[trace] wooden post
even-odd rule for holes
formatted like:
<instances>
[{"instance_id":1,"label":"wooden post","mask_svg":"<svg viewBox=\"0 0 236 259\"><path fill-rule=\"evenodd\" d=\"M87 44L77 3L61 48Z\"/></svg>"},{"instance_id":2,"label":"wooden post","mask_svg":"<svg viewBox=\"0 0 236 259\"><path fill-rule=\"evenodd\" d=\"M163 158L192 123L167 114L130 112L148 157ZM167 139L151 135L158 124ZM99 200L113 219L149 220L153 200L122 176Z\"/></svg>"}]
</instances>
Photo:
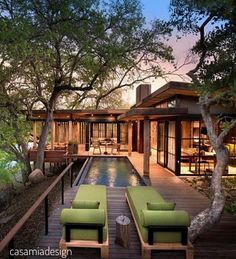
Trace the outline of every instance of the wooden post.
<instances>
[{"instance_id":1,"label":"wooden post","mask_svg":"<svg viewBox=\"0 0 236 259\"><path fill-rule=\"evenodd\" d=\"M124 247L129 247L130 237L130 219L126 216L121 215L116 218L116 236L115 243L119 244Z\"/></svg>"},{"instance_id":2,"label":"wooden post","mask_svg":"<svg viewBox=\"0 0 236 259\"><path fill-rule=\"evenodd\" d=\"M144 170L143 174L145 177L149 177L149 173L150 169L149 170L150 160L150 120L147 118L145 118L144 121L144 153L143 159Z\"/></svg>"},{"instance_id":3,"label":"wooden post","mask_svg":"<svg viewBox=\"0 0 236 259\"><path fill-rule=\"evenodd\" d=\"M85 135L86 133L85 138L85 151L89 151L90 147L90 143L89 128L89 124L90 123L86 122L85 127L85 132L86 130Z\"/></svg>"},{"instance_id":4,"label":"wooden post","mask_svg":"<svg viewBox=\"0 0 236 259\"><path fill-rule=\"evenodd\" d=\"M56 121L52 120L51 125L51 149L53 150L54 149L54 145L55 133L55 122Z\"/></svg>"},{"instance_id":5,"label":"wooden post","mask_svg":"<svg viewBox=\"0 0 236 259\"><path fill-rule=\"evenodd\" d=\"M37 123L35 120L33 123L33 138L34 136L33 144L33 148L36 148L37 144Z\"/></svg>"},{"instance_id":6,"label":"wooden post","mask_svg":"<svg viewBox=\"0 0 236 259\"><path fill-rule=\"evenodd\" d=\"M143 153L143 121L138 121L137 126L137 150L139 153Z\"/></svg>"},{"instance_id":7,"label":"wooden post","mask_svg":"<svg viewBox=\"0 0 236 259\"><path fill-rule=\"evenodd\" d=\"M117 123L117 143L120 143L120 123Z\"/></svg>"},{"instance_id":8,"label":"wooden post","mask_svg":"<svg viewBox=\"0 0 236 259\"><path fill-rule=\"evenodd\" d=\"M77 122L77 132L76 137L78 145L78 153L79 155L79 151L80 137L80 124L81 123Z\"/></svg>"},{"instance_id":9,"label":"wooden post","mask_svg":"<svg viewBox=\"0 0 236 259\"><path fill-rule=\"evenodd\" d=\"M68 135L68 143L71 139L72 141L72 121L69 121Z\"/></svg>"},{"instance_id":10,"label":"wooden post","mask_svg":"<svg viewBox=\"0 0 236 259\"><path fill-rule=\"evenodd\" d=\"M132 122L129 122L128 125L128 156L131 156L132 152Z\"/></svg>"}]
</instances>

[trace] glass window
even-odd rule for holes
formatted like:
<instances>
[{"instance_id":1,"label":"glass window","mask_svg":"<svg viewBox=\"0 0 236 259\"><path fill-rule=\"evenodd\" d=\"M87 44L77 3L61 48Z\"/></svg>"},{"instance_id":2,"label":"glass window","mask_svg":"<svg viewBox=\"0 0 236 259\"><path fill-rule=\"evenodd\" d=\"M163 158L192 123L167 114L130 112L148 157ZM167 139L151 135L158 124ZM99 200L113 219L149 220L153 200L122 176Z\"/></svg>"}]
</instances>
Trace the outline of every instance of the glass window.
<instances>
[{"instance_id":1,"label":"glass window","mask_svg":"<svg viewBox=\"0 0 236 259\"><path fill-rule=\"evenodd\" d=\"M170 121L168 125L168 136L167 134L168 140L168 160L167 167L172 170L175 171L175 160L176 160L175 156L176 144L175 146L176 141L175 136L175 123L174 121Z\"/></svg>"}]
</instances>

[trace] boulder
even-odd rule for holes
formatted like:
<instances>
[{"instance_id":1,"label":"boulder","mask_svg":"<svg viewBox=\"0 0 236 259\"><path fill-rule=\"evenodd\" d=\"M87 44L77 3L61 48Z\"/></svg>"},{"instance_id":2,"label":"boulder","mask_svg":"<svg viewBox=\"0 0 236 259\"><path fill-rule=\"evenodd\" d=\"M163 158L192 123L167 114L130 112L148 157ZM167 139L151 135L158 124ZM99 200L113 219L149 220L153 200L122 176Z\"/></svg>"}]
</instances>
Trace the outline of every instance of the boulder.
<instances>
[{"instance_id":1,"label":"boulder","mask_svg":"<svg viewBox=\"0 0 236 259\"><path fill-rule=\"evenodd\" d=\"M29 176L29 181L34 184L41 182L45 179L45 177L41 170L40 169L36 169L32 171Z\"/></svg>"}]
</instances>

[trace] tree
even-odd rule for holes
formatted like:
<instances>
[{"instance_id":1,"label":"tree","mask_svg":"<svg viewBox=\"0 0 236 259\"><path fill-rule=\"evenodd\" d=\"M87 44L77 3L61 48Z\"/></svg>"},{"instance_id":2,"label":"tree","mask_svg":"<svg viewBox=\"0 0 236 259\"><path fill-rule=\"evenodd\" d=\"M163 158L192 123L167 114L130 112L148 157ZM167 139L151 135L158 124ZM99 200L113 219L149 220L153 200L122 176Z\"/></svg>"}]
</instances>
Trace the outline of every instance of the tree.
<instances>
[{"instance_id":1,"label":"tree","mask_svg":"<svg viewBox=\"0 0 236 259\"><path fill-rule=\"evenodd\" d=\"M16 73L21 74L23 64L24 60L20 59L15 47L15 43L17 40L17 45L21 46L20 37L18 39L20 32L15 30L14 26L9 28L9 24L2 20L0 20L1 35L0 38L0 106L0 126L1 130L0 135L0 149L7 153L7 162L2 164L2 168L7 165L9 158L18 161L17 165L2 171L2 173L17 171L21 172L23 184L25 183L31 170L30 162L28 156L28 143L30 132L30 125L26 121L25 115L22 111L23 108L21 95L24 95L24 93L17 92L13 83L17 77ZM7 53L15 53L13 60ZM7 44L10 38L11 40L11 44ZM23 165L22 168L18 166Z\"/></svg>"},{"instance_id":2,"label":"tree","mask_svg":"<svg viewBox=\"0 0 236 259\"><path fill-rule=\"evenodd\" d=\"M229 160L228 151L224 145L224 139L231 129L236 126L236 118L227 119L225 124L223 117L215 118L211 115L211 106L218 105L229 106L235 109L236 103L236 75L235 71L236 57L236 5L234 0L212 0L208 1L196 0L192 1L188 0L171 0L172 24L185 33L199 35L199 39L191 50L194 55L198 56L198 62L194 68L186 74L192 79L192 86L199 92L199 103L203 120L207 129L209 139L216 153L216 158L217 162L212 175L210 188L211 196L211 202L210 206L196 216L192 221L189 230L190 238L193 242L200 235L210 229L220 220L225 204L225 197L221 182L222 176L224 173ZM216 132L214 125L216 119L221 122L222 127L220 132Z\"/></svg>"},{"instance_id":3,"label":"tree","mask_svg":"<svg viewBox=\"0 0 236 259\"><path fill-rule=\"evenodd\" d=\"M56 102L62 93L77 91L82 98L90 91L99 85L99 82L105 82L118 75L126 81L135 77L135 73L144 74L143 78L151 75L156 76L161 75L160 60L172 60L171 49L161 40L170 33L169 25L159 21L154 22L151 28L146 27L138 0L93 1L89 0L81 1L75 0L69 1L61 0L57 2L50 0L16 1L7 0L0 2L1 15L0 20L6 26L15 28L20 38L20 46L14 41L15 52L8 52L9 59L14 59L17 53L17 60L21 61L24 72L19 75L19 79L15 86L19 89L24 89L24 96L29 97L24 101L30 112L35 103L39 101L44 104L46 111L46 118L39 141L36 167L42 169L46 139ZM12 44L11 36L6 44ZM121 85L125 85L123 80Z\"/></svg>"},{"instance_id":4,"label":"tree","mask_svg":"<svg viewBox=\"0 0 236 259\"><path fill-rule=\"evenodd\" d=\"M6 92L0 91L0 101L1 105L0 110L0 126L1 130L0 135L0 150L2 150L9 154L8 157L10 157L17 161L19 165L24 165L20 167L18 165L14 167L18 172L21 172L22 180L24 184L28 180L28 176L31 171L31 167L30 162L28 155L28 142L31 128L29 124L26 120L25 115L19 111L17 105L14 100L12 95L10 99Z\"/></svg>"}]
</instances>

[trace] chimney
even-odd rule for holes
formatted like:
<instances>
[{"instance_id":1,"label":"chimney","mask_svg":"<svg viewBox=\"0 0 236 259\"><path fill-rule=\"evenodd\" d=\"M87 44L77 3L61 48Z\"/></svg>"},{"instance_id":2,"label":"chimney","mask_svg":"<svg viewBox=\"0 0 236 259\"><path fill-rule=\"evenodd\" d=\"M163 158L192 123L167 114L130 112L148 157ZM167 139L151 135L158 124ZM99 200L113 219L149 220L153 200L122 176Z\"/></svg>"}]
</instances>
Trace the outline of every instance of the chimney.
<instances>
[{"instance_id":1,"label":"chimney","mask_svg":"<svg viewBox=\"0 0 236 259\"><path fill-rule=\"evenodd\" d=\"M149 84L140 84L136 89L136 104L142 101L143 99L151 94L151 85Z\"/></svg>"}]
</instances>

